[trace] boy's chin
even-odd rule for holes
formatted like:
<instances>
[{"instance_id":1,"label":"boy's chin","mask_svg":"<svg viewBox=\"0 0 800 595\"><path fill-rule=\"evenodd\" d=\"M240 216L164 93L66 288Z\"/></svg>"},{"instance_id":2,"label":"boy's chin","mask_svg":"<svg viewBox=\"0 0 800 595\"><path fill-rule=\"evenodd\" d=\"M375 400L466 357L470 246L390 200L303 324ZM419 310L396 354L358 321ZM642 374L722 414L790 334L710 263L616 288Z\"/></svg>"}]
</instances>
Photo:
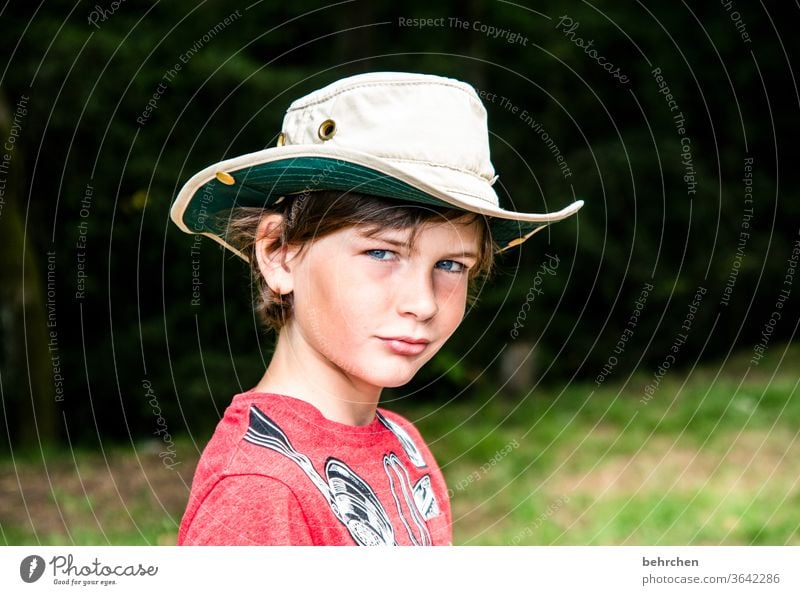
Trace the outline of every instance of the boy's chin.
<instances>
[{"instance_id":1,"label":"boy's chin","mask_svg":"<svg viewBox=\"0 0 800 595\"><path fill-rule=\"evenodd\" d=\"M396 371L388 372L384 374L377 373L374 370L365 380L371 384L383 388L396 388L401 387L411 381L416 374L417 370L416 369L411 372L399 373Z\"/></svg>"},{"instance_id":2,"label":"boy's chin","mask_svg":"<svg viewBox=\"0 0 800 595\"><path fill-rule=\"evenodd\" d=\"M428 362L430 358L417 358L411 359L395 357L384 360L372 359L369 364L361 363L357 369L351 368L351 375L358 377L361 381L375 387L384 388L396 388L404 386L412 380L420 369Z\"/></svg>"},{"instance_id":3,"label":"boy's chin","mask_svg":"<svg viewBox=\"0 0 800 595\"><path fill-rule=\"evenodd\" d=\"M405 385L413 379L413 375L402 380L397 380L387 381L380 384L384 388L396 388L401 387Z\"/></svg>"}]
</instances>

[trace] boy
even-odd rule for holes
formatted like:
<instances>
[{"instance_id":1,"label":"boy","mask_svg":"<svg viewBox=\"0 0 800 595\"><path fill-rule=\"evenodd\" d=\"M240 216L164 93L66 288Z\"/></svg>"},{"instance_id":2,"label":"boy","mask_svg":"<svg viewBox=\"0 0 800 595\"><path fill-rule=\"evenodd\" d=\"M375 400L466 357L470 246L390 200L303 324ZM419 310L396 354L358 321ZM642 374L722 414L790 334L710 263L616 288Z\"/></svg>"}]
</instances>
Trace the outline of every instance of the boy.
<instances>
[{"instance_id":1,"label":"boy","mask_svg":"<svg viewBox=\"0 0 800 595\"><path fill-rule=\"evenodd\" d=\"M382 388L403 386L441 347L462 320L471 285L490 271L493 253L517 245L548 224L576 213L582 201L551 214L519 213L502 209L492 186L497 177L490 161L485 110L473 88L457 80L429 75L378 72L345 78L290 104L276 147L218 163L196 174L182 189L172 208L172 218L184 232L206 234L250 263L256 290L256 310L278 335L275 351L264 376L252 390L236 395L200 459L179 535L179 544L435 545L452 543L450 510L444 478L421 436L410 422L377 406Z\"/></svg>"}]
</instances>

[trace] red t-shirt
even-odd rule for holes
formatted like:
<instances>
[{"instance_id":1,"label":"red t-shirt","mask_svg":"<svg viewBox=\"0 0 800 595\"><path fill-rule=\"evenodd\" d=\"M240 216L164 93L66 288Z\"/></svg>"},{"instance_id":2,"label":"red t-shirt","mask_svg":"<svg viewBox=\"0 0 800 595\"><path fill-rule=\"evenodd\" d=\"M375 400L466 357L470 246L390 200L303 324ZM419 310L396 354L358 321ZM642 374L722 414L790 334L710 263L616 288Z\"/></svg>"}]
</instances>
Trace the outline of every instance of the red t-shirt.
<instances>
[{"instance_id":1,"label":"red t-shirt","mask_svg":"<svg viewBox=\"0 0 800 595\"><path fill-rule=\"evenodd\" d=\"M235 395L197 465L188 504L179 530L178 545L451 545L452 537L450 505L444 478L432 455L416 428L401 416L379 408L375 418L368 426L352 426L328 420L311 404L289 396L252 392Z\"/></svg>"}]
</instances>

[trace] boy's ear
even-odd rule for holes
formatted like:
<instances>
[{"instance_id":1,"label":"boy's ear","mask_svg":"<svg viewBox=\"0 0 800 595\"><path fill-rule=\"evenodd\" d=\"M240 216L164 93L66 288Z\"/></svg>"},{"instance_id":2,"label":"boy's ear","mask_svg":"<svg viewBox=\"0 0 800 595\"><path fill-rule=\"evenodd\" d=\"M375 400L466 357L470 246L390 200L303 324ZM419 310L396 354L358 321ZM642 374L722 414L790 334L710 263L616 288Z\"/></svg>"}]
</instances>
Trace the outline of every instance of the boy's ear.
<instances>
[{"instance_id":1,"label":"boy's ear","mask_svg":"<svg viewBox=\"0 0 800 595\"><path fill-rule=\"evenodd\" d=\"M284 221L282 215L275 213L263 216L257 228L255 247L255 253L260 271L272 291L279 295L287 295L293 291L293 276L292 272L293 266L292 260L299 250L299 247L280 246L280 240L281 232Z\"/></svg>"}]
</instances>

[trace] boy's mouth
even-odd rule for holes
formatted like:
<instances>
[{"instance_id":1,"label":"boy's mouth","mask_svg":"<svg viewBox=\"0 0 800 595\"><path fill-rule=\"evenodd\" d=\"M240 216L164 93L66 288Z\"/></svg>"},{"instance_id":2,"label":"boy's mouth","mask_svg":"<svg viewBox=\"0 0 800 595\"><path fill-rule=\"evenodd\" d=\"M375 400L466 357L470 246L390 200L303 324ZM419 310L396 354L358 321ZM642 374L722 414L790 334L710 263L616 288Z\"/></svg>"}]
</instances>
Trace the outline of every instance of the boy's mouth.
<instances>
[{"instance_id":1,"label":"boy's mouth","mask_svg":"<svg viewBox=\"0 0 800 595\"><path fill-rule=\"evenodd\" d=\"M429 340L424 338L402 337L377 337L383 341L390 350L400 355L418 355L423 351L430 342Z\"/></svg>"}]
</instances>

